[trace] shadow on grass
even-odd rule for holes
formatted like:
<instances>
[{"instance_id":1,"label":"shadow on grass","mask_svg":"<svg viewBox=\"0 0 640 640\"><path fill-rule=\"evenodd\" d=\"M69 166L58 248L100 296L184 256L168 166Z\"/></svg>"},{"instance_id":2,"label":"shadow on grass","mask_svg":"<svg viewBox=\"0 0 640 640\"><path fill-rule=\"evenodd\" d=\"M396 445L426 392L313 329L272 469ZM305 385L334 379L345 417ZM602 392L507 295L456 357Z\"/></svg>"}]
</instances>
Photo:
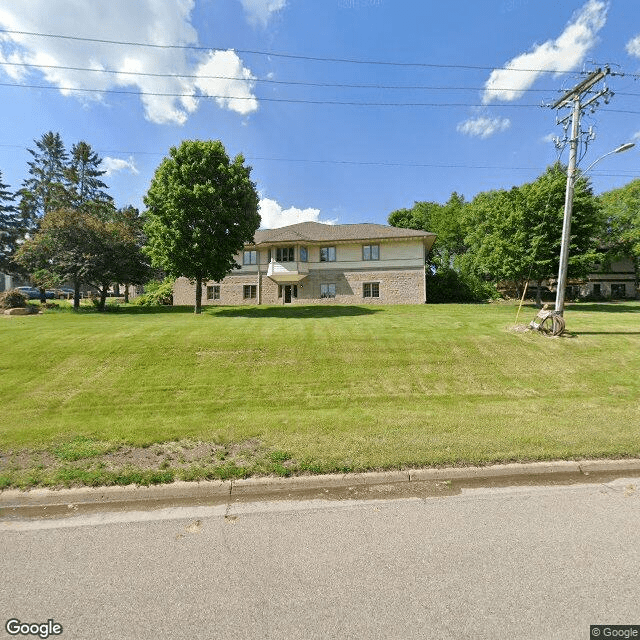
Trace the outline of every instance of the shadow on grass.
<instances>
[{"instance_id":1,"label":"shadow on grass","mask_svg":"<svg viewBox=\"0 0 640 640\"><path fill-rule=\"evenodd\" d=\"M251 318L292 318L296 319L317 318L323 318L370 315L384 310L373 307L342 305L312 305L306 306L296 305L294 306L228 307L224 308L218 307L206 309L209 315L224 317Z\"/></svg>"},{"instance_id":2,"label":"shadow on grass","mask_svg":"<svg viewBox=\"0 0 640 640\"><path fill-rule=\"evenodd\" d=\"M572 311L594 312L615 313L640 313L640 304L636 303L614 302L588 303L570 303L565 305L565 310Z\"/></svg>"}]
</instances>

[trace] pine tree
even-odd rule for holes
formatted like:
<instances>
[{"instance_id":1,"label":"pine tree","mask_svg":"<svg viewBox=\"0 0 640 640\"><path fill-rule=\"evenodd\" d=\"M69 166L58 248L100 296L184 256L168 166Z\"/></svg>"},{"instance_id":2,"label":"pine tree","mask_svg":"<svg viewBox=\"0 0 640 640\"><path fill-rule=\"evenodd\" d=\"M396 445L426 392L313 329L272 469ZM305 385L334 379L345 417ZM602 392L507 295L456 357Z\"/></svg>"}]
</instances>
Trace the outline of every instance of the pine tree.
<instances>
[{"instance_id":1,"label":"pine tree","mask_svg":"<svg viewBox=\"0 0 640 640\"><path fill-rule=\"evenodd\" d=\"M68 156L59 133L55 133L51 131L42 135L41 140L35 140L36 150L28 149L33 158L28 164L30 177L24 181L19 194L21 198L20 206L23 216L31 229L37 228L39 221L46 213L70 204L71 195L69 181L67 177L68 169Z\"/></svg>"},{"instance_id":2,"label":"pine tree","mask_svg":"<svg viewBox=\"0 0 640 640\"><path fill-rule=\"evenodd\" d=\"M72 146L70 164L67 174L72 194L72 205L77 208L88 206L100 209L104 207L111 208L114 199L104 190L108 187L100 178L107 172L99 169L102 160L86 141L82 141Z\"/></svg>"},{"instance_id":3,"label":"pine tree","mask_svg":"<svg viewBox=\"0 0 640 640\"><path fill-rule=\"evenodd\" d=\"M2 174L0 171L0 272L11 274L16 272L16 266L13 262L13 256L17 247L18 241L24 236L25 226L21 216L17 208L13 203L15 199L15 195L9 191L9 186L3 183L2 178Z\"/></svg>"}]
</instances>

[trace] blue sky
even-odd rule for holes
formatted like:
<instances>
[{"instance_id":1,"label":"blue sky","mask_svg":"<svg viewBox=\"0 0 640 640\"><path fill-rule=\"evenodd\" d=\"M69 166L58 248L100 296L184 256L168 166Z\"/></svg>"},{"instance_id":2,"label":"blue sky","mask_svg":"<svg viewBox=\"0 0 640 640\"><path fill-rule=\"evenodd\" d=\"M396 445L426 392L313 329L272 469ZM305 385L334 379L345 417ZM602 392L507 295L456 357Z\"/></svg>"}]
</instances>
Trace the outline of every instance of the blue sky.
<instances>
[{"instance_id":1,"label":"blue sky","mask_svg":"<svg viewBox=\"0 0 640 640\"><path fill-rule=\"evenodd\" d=\"M1 112L0 165L4 181L16 191L27 174L28 148L47 130L59 131L67 147L85 139L104 159L105 179L118 206L140 206L155 169L171 147L186 139L221 139L230 154L244 154L261 197L262 226L273 227L306 220L385 223L390 212L421 200L446 201L454 190L469 199L482 190L510 187L534 179L559 157L551 137L562 133L554 111L539 105L552 102L582 79L579 72L607 64L617 73L606 81L616 95L582 120L597 136L584 150L583 167L625 141L640 141L640 6L637 0L451 0L445 3L424 0L14 0L0 3L0 108ZM594 187L598 193L639 178L639 146L627 152L606 158L591 171Z\"/></svg>"}]
</instances>

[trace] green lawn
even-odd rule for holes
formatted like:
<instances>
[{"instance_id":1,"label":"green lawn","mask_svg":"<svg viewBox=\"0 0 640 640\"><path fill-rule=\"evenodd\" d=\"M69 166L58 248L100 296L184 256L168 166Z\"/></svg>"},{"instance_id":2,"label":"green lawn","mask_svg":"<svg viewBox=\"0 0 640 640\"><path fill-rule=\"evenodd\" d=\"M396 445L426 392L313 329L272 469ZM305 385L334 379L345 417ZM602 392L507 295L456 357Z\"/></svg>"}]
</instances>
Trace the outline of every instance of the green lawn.
<instances>
[{"instance_id":1,"label":"green lawn","mask_svg":"<svg viewBox=\"0 0 640 640\"><path fill-rule=\"evenodd\" d=\"M640 455L640 302L569 305L565 314L569 335L556 339L512 330L518 309L513 304L465 305L208 308L200 317L185 309L151 311L131 307L112 313L48 311L37 317L0 317L0 377L3 403L0 418L0 486L135 480L136 462L146 450L144 481L236 475L353 470L546 459ZM527 324L537 311L531 305L522 309L519 324ZM124 476L116 449L129 455ZM197 449L200 455L191 460L186 452Z\"/></svg>"}]
</instances>

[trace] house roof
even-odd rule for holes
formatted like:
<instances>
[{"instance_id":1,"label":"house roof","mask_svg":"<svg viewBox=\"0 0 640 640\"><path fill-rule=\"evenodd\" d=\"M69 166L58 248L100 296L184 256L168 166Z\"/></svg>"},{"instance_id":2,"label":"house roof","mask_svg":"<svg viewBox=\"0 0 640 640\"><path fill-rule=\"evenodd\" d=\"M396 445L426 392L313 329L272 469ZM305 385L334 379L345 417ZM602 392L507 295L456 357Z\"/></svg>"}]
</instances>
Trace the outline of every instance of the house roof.
<instances>
[{"instance_id":1,"label":"house roof","mask_svg":"<svg viewBox=\"0 0 640 640\"><path fill-rule=\"evenodd\" d=\"M430 246L435 238L435 234L423 231L369 223L334 225L311 222L304 222L275 229L259 230L255 233L254 240L255 245L269 244L283 242L319 242L350 241L416 238L421 238Z\"/></svg>"}]
</instances>

